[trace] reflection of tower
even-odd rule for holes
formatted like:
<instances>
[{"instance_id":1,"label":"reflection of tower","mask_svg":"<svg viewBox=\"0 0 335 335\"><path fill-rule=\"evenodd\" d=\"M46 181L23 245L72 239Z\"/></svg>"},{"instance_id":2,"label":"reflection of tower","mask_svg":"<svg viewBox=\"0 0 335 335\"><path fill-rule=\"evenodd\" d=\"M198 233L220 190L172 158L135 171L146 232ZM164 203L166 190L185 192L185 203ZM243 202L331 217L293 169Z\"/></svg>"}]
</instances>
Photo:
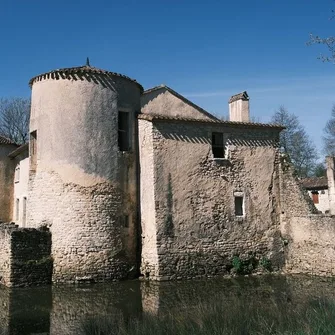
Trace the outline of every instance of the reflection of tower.
<instances>
[{"instance_id":1,"label":"reflection of tower","mask_svg":"<svg viewBox=\"0 0 335 335\"><path fill-rule=\"evenodd\" d=\"M49 334L50 328L51 293L51 288L49 285L48 287L13 290L4 288L0 289L0 304L1 308L0 319L0 334L45 334Z\"/></svg>"},{"instance_id":2,"label":"reflection of tower","mask_svg":"<svg viewBox=\"0 0 335 335\"><path fill-rule=\"evenodd\" d=\"M56 70L34 77L30 82L32 89L32 100L30 130L30 170L27 227L49 226L52 234L52 254L54 261L53 281L100 280L125 278L136 264L137 178L137 165L136 126L135 117L140 108L140 96L143 89L137 82L125 76L88 66Z\"/></svg>"}]
</instances>

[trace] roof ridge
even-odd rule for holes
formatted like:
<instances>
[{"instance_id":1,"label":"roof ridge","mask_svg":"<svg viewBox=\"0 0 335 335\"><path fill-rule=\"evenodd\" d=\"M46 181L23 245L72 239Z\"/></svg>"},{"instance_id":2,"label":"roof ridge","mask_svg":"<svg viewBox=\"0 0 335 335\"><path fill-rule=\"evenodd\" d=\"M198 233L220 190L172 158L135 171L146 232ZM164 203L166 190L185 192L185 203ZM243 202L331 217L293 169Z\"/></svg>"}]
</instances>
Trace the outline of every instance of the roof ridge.
<instances>
[{"instance_id":1,"label":"roof ridge","mask_svg":"<svg viewBox=\"0 0 335 335\"><path fill-rule=\"evenodd\" d=\"M281 130L285 129L285 127L281 125L268 123L255 123L249 122L229 121L225 121L217 119L198 119L194 118L176 117L162 115L156 114L143 114L143 113L138 115L138 119L141 119L151 121L156 121L154 120L161 121L165 121L163 120L170 121L195 122L200 123L210 123L224 125L228 125L258 127L264 127L281 129Z\"/></svg>"},{"instance_id":2,"label":"roof ridge","mask_svg":"<svg viewBox=\"0 0 335 335\"><path fill-rule=\"evenodd\" d=\"M201 107L191 101L181 94L174 90L168 86L164 84L162 84L157 86L156 86L144 91L143 94L151 93L152 92L160 89L165 88L171 93L185 102L195 108L200 112L207 116L208 117L214 120L219 120L219 119Z\"/></svg>"}]
</instances>

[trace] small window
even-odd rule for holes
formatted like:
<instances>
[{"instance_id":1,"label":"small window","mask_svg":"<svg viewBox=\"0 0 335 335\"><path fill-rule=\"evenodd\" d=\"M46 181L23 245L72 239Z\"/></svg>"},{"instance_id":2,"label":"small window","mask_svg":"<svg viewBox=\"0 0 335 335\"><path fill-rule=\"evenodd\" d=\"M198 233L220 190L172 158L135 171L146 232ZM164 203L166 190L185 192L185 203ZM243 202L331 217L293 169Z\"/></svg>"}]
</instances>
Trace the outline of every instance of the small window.
<instances>
[{"instance_id":1,"label":"small window","mask_svg":"<svg viewBox=\"0 0 335 335\"><path fill-rule=\"evenodd\" d=\"M313 191L312 194L312 199L314 204L318 204L319 202L319 196L318 191Z\"/></svg>"},{"instance_id":2,"label":"small window","mask_svg":"<svg viewBox=\"0 0 335 335\"><path fill-rule=\"evenodd\" d=\"M242 216L244 215L243 210L243 197L241 196L235 196L235 215L238 216Z\"/></svg>"},{"instance_id":3,"label":"small window","mask_svg":"<svg viewBox=\"0 0 335 335\"><path fill-rule=\"evenodd\" d=\"M29 145L30 155L30 165L33 170L36 166L37 156L37 131L34 131L30 133L30 141Z\"/></svg>"},{"instance_id":4,"label":"small window","mask_svg":"<svg viewBox=\"0 0 335 335\"><path fill-rule=\"evenodd\" d=\"M20 181L20 165L18 164L15 169L15 171L14 182L17 183Z\"/></svg>"},{"instance_id":5,"label":"small window","mask_svg":"<svg viewBox=\"0 0 335 335\"><path fill-rule=\"evenodd\" d=\"M130 146L129 125L129 113L127 112L123 112L119 111L118 116L118 142L119 150L122 151L128 151L130 150Z\"/></svg>"},{"instance_id":6,"label":"small window","mask_svg":"<svg viewBox=\"0 0 335 335\"><path fill-rule=\"evenodd\" d=\"M123 215L123 217L122 215L120 219L121 223L121 226L125 228L128 228L129 226L129 216L127 215Z\"/></svg>"},{"instance_id":7,"label":"small window","mask_svg":"<svg viewBox=\"0 0 335 335\"><path fill-rule=\"evenodd\" d=\"M17 197L16 201L15 214L15 218L17 222L19 219L19 211L20 201Z\"/></svg>"},{"instance_id":8,"label":"small window","mask_svg":"<svg viewBox=\"0 0 335 335\"><path fill-rule=\"evenodd\" d=\"M27 198L25 197L23 197L23 202L22 207L23 205L22 218L22 226L25 227L26 223L26 210Z\"/></svg>"},{"instance_id":9,"label":"small window","mask_svg":"<svg viewBox=\"0 0 335 335\"><path fill-rule=\"evenodd\" d=\"M225 148L224 137L223 133L215 132L213 132L212 135L212 147L213 157L216 158L225 158Z\"/></svg>"}]
</instances>

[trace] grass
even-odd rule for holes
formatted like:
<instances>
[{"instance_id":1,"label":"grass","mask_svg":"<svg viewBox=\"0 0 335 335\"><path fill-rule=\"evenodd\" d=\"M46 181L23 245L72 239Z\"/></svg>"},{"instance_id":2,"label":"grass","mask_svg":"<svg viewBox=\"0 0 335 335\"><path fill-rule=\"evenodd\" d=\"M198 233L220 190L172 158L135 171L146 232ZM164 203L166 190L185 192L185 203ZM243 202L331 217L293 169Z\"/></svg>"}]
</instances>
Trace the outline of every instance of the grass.
<instances>
[{"instance_id":1,"label":"grass","mask_svg":"<svg viewBox=\"0 0 335 335\"><path fill-rule=\"evenodd\" d=\"M235 303L219 299L213 303L198 302L195 306L182 306L176 310L172 310L164 314L154 315L145 313L140 317L131 317L127 319L120 314L111 315L106 317L99 317L88 319L82 324L83 334L88 335L152 335L182 335L186 334L197 335L240 335L278 334L293 335L335 335L335 302L324 300L306 302L302 305L293 305L288 302L284 304L274 301L268 305L257 301L247 304L242 301Z\"/></svg>"}]
</instances>

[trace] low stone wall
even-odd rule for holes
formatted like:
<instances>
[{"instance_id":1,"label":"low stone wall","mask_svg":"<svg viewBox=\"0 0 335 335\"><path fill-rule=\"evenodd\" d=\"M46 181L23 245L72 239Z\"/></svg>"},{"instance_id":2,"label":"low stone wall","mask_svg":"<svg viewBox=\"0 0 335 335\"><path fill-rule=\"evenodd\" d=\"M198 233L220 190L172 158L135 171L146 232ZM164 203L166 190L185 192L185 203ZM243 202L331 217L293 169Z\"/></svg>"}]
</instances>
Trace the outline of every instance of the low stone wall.
<instances>
[{"instance_id":1,"label":"low stone wall","mask_svg":"<svg viewBox=\"0 0 335 335\"><path fill-rule=\"evenodd\" d=\"M0 283L6 286L12 287L33 286L51 284L52 270L51 247L51 235L49 231L44 230L21 228L14 224L2 224L0 226Z\"/></svg>"},{"instance_id":2,"label":"low stone wall","mask_svg":"<svg viewBox=\"0 0 335 335\"><path fill-rule=\"evenodd\" d=\"M285 267L285 271L289 273L300 273L323 276L331 276L335 275L335 250L334 246L335 236L335 216L325 215L310 215L293 217L282 223L282 236L286 245L285 256L286 262Z\"/></svg>"}]
</instances>

